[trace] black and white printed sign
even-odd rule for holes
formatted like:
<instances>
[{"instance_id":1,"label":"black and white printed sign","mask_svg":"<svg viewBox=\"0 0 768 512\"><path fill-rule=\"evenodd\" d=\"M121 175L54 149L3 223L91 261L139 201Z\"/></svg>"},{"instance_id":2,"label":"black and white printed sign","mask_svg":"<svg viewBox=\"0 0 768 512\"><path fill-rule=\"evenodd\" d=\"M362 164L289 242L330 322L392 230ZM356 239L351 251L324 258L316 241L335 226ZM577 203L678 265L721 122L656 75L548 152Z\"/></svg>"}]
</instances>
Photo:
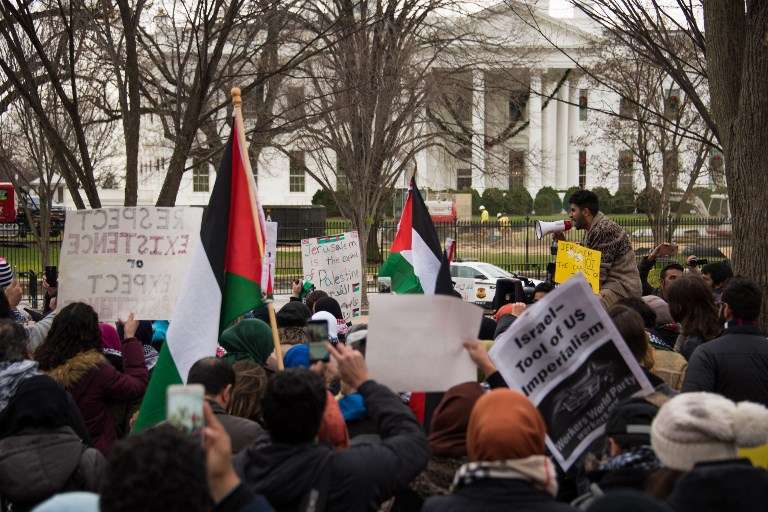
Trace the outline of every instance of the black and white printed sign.
<instances>
[{"instance_id":1,"label":"black and white printed sign","mask_svg":"<svg viewBox=\"0 0 768 512\"><path fill-rule=\"evenodd\" d=\"M583 276L575 276L525 311L497 341L489 354L510 387L521 391L538 407L548 427L547 447L563 469L567 470L589 446L596 439L603 434L606 421L613 407L620 401L633 395L644 395L652 392L653 388L629 349Z\"/></svg>"}]
</instances>

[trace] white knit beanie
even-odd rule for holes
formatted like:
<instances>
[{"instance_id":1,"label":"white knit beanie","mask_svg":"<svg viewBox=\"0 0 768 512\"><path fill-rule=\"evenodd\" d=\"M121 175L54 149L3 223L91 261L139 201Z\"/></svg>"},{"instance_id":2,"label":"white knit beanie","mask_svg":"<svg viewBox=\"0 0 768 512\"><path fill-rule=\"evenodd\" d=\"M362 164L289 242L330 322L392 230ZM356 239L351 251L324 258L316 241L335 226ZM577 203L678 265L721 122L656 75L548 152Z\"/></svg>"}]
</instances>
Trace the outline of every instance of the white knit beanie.
<instances>
[{"instance_id":1,"label":"white knit beanie","mask_svg":"<svg viewBox=\"0 0 768 512\"><path fill-rule=\"evenodd\" d=\"M668 468L683 471L690 471L696 463L736 458L738 447L753 447L768 443L768 409L759 404L748 402L735 403L719 395L703 392L680 394L666 402L660 409L651 426L651 436L652 446L660 461Z\"/></svg>"}]
</instances>

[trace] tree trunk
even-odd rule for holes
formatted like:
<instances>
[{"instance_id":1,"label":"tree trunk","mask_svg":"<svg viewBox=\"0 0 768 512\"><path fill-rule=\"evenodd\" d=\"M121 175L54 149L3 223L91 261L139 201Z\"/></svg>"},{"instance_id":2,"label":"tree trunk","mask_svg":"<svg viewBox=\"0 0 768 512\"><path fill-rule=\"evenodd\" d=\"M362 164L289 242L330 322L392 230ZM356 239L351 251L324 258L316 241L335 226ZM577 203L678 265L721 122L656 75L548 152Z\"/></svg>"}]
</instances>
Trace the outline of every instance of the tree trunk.
<instances>
[{"instance_id":1,"label":"tree trunk","mask_svg":"<svg viewBox=\"0 0 768 512\"><path fill-rule=\"evenodd\" d=\"M765 157L765 149L768 145L768 92L768 53L765 46L764 35L768 29L768 4L753 2L745 42L738 113L733 120L725 149L728 190L732 215L733 237L733 259L734 273L747 276L757 281L762 286L764 298L768 298L768 238L763 234L768 221L768 210L765 206L768 187L768 161ZM768 326L768 300L763 300L762 323L764 327Z\"/></svg>"},{"instance_id":2,"label":"tree trunk","mask_svg":"<svg viewBox=\"0 0 768 512\"><path fill-rule=\"evenodd\" d=\"M128 2L118 2L120 10L125 34L126 55L125 80L128 90L128 100L123 112L123 124L125 140L126 158L126 173L124 206L136 206L138 193L138 164L141 96L137 44L137 26L142 6L141 2L136 3L136 13L132 10Z\"/></svg>"},{"instance_id":3,"label":"tree trunk","mask_svg":"<svg viewBox=\"0 0 768 512\"><path fill-rule=\"evenodd\" d=\"M369 307L368 302L368 290L367 261L369 239L374 232L370 229L366 222L366 218L365 214L356 214L352 217L352 223L353 227L358 233L360 244L361 276L361 311L367 312Z\"/></svg>"},{"instance_id":4,"label":"tree trunk","mask_svg":"<svg viewBox=\"0 0 768 512\"><path fill-rule=\"evenodd\" d=\"M175 206L175 203L185 169L186 165L187 156L191 147L191 139L186 138L182 142L181 138L175 146L173 153L170 159L168 170L155 206L164 206L168 207Z\"/></svg>"},{"instance_id":5,"label":"tree trunk","mask_svg":"<svg viewBox=\"0 0 768 512\"><path fill-rule=\"evenodd\" d=\"M370 227L366 250L368 259L366 261L369 263L381 263L381 253L378 241L378 232L381 222L380 216L377 216L373 221Z\"/></svg>"}]
</instances>

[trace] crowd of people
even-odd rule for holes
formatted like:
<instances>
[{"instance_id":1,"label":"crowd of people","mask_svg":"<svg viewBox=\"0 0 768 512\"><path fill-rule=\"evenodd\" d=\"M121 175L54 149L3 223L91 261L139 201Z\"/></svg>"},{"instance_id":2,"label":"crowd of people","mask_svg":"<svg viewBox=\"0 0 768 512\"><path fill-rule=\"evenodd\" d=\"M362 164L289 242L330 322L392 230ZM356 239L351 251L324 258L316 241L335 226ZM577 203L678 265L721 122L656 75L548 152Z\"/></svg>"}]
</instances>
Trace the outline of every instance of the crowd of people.
<instances>
[{"instance_id":1,"label":"crowd of people","mask_svg":"<svg viewBox=\"0 0 768 512\"><path fill-rule=\"evenodd\" d=\"M75 302L56 311L56 288L46 285L46 311L34 324L19 308L22 293L16 280L0 271L0 454L0 510L203 511L523 511L527 512L606 511L763 511L768 503L768 471L739 451L768 444L768 341L758 325L763 299L760 287L749 279L733 275L726 263L699 267L669 263L662 267L658 289L648 285L648 275L658 259L672 254L664 244L637 263L625 232L601 213L595 194L582 190L571 199L574 225L587 231L584 244L602 250L601 299L613 324L653 386L653 393L613 404L602 436L566 472L554 462L546 444L547 424L534 403L507 385L487 350L530 305L509 303L484 318L477 340L465 340L465 351L478 368L478 380L459 383L442 393L396 393L379 383L366 364L367 325L346 323L337 300L318 290L307 293L297 281L290 301L275 314L285 369L280 372L267 307L255 309L220 334L218 354L195 362L186 382L203 386L205 397L205 429L193 436L164 423L140 432L130 433L168 328L167 322L129 319L117 324L102 323L89 305ZM316 358L307 346L309 321L327 322L329 358ZM553 283L541 283L532 296L537 302L556 289Z\"/></svg>"}]
</instances>

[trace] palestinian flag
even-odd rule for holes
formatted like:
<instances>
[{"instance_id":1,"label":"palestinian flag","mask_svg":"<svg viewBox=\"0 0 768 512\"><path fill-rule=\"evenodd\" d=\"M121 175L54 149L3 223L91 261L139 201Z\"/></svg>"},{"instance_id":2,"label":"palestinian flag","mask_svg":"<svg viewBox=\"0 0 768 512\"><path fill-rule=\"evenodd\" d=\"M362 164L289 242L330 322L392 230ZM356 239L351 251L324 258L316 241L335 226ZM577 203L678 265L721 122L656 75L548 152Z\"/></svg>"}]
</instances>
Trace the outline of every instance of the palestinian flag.
<instances>
[{"instance_id":1,"label":"palestinian flag","mask_svg":"<svg viewBox=\"0 0 768 512\"><path fill-rule=\"evenodd\" d=\"M272 295L268 261L265 249L266 232L263 211L256 197L256 188L248 158L240 107L236 105L232 130L201 227L200 237L196 240L189 272L168 329L166 341L162 348L141 407L135 430L140 431L165 419L166 390L169 385L184 383L192 365L201 358L215 355L220 333L238 317L263 304L263 295Z\"/></svg>"},{"instance_id":2,"label":"palestinian flag","mask_svg":"<svg viewBox=\"0 0 768 512\"><path fill-rule=\"evenodd\" d=\"M434 294L436 282L441 263L442 252L438 236L428 210L415 183L412 178L407 198L389 256L380 269L379 275L391 278L392 292L400 294L413 293Z\"/></svg>"}]
</instances>

